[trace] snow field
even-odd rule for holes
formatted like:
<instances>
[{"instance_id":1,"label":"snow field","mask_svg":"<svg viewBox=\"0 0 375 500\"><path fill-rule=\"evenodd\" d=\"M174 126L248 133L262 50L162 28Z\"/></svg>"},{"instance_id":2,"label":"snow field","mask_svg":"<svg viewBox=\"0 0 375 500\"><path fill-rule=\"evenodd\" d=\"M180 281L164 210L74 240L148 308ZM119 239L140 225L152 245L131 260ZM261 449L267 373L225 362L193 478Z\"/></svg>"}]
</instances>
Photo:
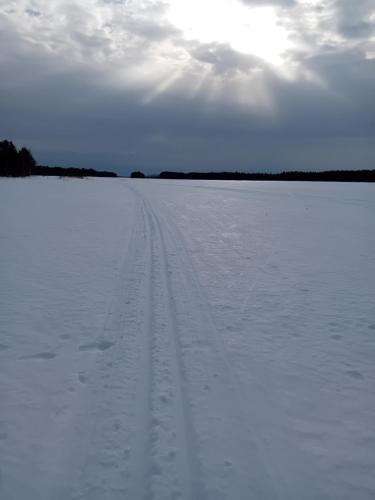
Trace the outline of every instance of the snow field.
<instances>
[{"instance_id":1,"label":"snow field","mask_svg":"<svg viewBox=\"0 0 375 500\"><path fill-rule=\"evenodd\" d=\"M349 184L176 181L110 179L71 180L36 178L0 180L0 497L7 500L88 499L257 499L369 499L375 496L375 308L375 233L374 229L375 201L373 185Z\"/></svg>"}]
</instances>

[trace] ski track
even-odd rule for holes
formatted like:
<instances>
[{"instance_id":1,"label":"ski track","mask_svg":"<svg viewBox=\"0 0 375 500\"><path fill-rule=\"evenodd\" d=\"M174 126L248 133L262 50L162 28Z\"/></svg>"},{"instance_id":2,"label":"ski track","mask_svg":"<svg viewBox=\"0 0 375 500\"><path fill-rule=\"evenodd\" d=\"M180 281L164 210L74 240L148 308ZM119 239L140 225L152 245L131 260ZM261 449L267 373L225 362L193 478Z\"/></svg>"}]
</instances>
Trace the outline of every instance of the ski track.
<instances>
[{"instance_id":1,"label":"ski track","mask_svg":"<svg viewBox=\"0 0 375 500\"><path fill-rule=\"evenodd\" d=\"M196 401L194 401L196 425L202 442L201 452L206 473L205 481L208 486L208 498L228 498L232 495L236 498L279 498L285 488L265 459L263 452L255 436L256 430L251 428L249 415L244 406L245 398L239 391L238 382L219 334L215 325L208 302L204 295L196 278L196 272L186 249L182 235L165 211L163 222L170 252L170 261L174 260L173 270L180 307L181 323L193 325L190 338L185 331L187 357L189 364L188 376L190 377ZM211 451L219 448L220 452L214 460ZM211 429L206 423L211 421L215 422ZM158 213L162 213L162 207L158 206ZM202 359L197 363L198 356ZM201 406L204 399L205 405Z\"/></svg>"},{"instance_id":2,"label":"ski track","mask_svg":"<svg viewBox=\"0 0 375 500\"><path fill-rule=\"evenodd\" d=\"M199 464L194 456L192 430L179 342L177 338L177 328L164 241L159 221L149 205L138 197L135 227L119 278L118 299L110 309L102 340L113 346L98 354L91 386L91 396L85 410L90 425L86 431L83 462L73 497L77 499L181 499L204 498L199 479ZM131 409L126 407L126 401L132 401Z\"/></svg>"},{"instance_id":3,"label":"ski track","mask_svg":"<svg viewBox=\"0 0 375 500\"><path fill-rule=\"evenodd\" d=\"M142 199L149 222L149 233L151 237L151 247L156 249L152 258L157 264L154 269L162 268L164 276L162 290L166 291L169 313L167 317L168 325L167 330L171 332L173 377L176 382L175 399L176 409L175 422L180 424L177 434L177 455L180 478L185 478L182 498L227 498L232 495L236 498L278 498L281 489L274 478L275 474L266 470L258 445L248 429L247 417L243 409L235 378L222 345L218 341L218 336L209 313L209 306L203 299L185 248L178 233L171 220L162 219L159 205L155 211L150 201ZM161 445L156 440L154 448L165 449L169 444ZM188 448L188 442L194 443L194 450ZM191 462L193 454L200 459L195 462ZM156 356L157 361L163 357L159 351ZM213 456L213 450L220 450L217 456ZM158 499L168 497L165 491ZM182 330L180 325L192 325ZM188 393L190 397L187 405Z\"/></svg>"},{"instance_id":4,"label":"ski track","mask_svg":"<svg viewBox=\"0 0 375 500\"><path fill-rule=\"evenodd\" d=\"M209 353L215 353L218 373L220 372L220 385L216 390L222 393L224 405L219 409L224 421L229 418L228 408L236 409L238 420L238 436L231 436L225 448L228 452L237 438L244 451L241 463L237 463L237 467L248 477L248 484L241 483L241 477L237 477L235 472L226 484L220 485L223 492L230 483L225 499L235 492L235 498L262 498L315 499L318 495L320 500L328 497L320 490L313 472L308 474L300 468L300 459L305 464L309 459L300 455L300 451L289 443L286 429L283 425L287 417L283 411L283 405L276 393L269 390L272 386L267 370L257 364L256 369L249 367L249 371L255 371L259 376L252 381L252 387L244 387L232 363L228 352L207 298L197 279L198 275L185 243L183 234L173 222L169 212L159 205L158 212L163 213L165 230L169 236L168 240L170 249L173 249L173 257L176 261L175 270L184 286L178 290L190 291L188 300L181 301L190 303L198 324L205 325L204 335L208 337ZM261 268L249 288L249 293L256 285L263 268ZM292 471L284 459L286 449L288 449L288 460L294 464ZM242 458L237 445L233 450L234 457ZM225 384L229 384L231 397L222 390ZM216 429L212 442L218 438ZM271 407L276 415L269 415ZM215 465L220 471L220 462ZM257 470L255 476L251 469ZM265 261L270 260L268 255ZM226 464L232 461L227 459ZM255 461L256 465L250 466Z\"/></svg>"},{"instance_id":5,"label":"ski track","mask_svg":"<svg viewBox=\"0 0 375 500\"><path fill-rule=\"evenodd\" d=\"M189 445L188 421L189 414L184 394L182 365L178 342L176 337L177 333L174 309L172 299L163 238L157 218L147 203L143 202L144 214L148 229L148 240L150 251L150 262L151 268L149 274L152 283L150 302L153 308L152 321L147 332L151 340L151 368L152 374L150 402L151 412L151 455L153 459L153 466L151 472L151 490L152 498L180 498L184 499L193 498L191 487L192 454ZM170 474L174 468L174 477Z\"/></svg>"}]
</instances>

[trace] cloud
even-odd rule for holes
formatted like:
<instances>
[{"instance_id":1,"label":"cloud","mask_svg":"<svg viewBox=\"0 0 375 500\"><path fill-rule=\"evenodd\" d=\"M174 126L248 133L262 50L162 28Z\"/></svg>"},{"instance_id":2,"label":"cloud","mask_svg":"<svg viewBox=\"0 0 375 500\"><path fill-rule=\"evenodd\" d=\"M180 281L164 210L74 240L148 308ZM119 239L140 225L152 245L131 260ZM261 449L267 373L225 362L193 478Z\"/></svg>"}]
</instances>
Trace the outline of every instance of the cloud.
<instances>
[{"instance_id":1,"label":"cloud","mask_svg":"<svg viewBox=\"0 0 375 500\"><path fill-rule=\"evenodd\" d=\"M217 74L224 75L232 74L235 72L248 73L262 69L265 65L261 59L257 57L237 52L231 48L228 44L211 43L209 44L198 44L192 47L189 52L192 57L198 61L209 64Z\"/></svg>"},{"instance_id":2,"label":"cloud","mask_svg":"<svg viewBox=\"0 0 375 500\"><path fill-rule=\"evenodd\" d=\"M274 6L283 7L287 8L295 6L297 4L297 0L240 0L246 5L255 7L258 6Z\"/></svg>"},{"instance_id":3,"label":"cloud","mask_svg":"<svg viewBox=\"0 0 375 500\"><path fill-rule=\"evenodd\" d=\"M25 8L25 13L32 17L39 17L41 14L41 12L31 8L27 8L26 10Z\"/></svg>"},{"instance_id":4,"label":"cloud","mask_svg":"<svg viewBox=\"0 0 375 500\"><path fill-rule=\"evenodd\" d=\"M42 163L114 168L123 174L136 167L154 173L163 168L189 169L249 168L275 170L283 168L371 168L375 158L375 52L372 36L374 14L373 1L323 0L319 2L298 1L243 1L248 7L273 6L279 22L286 30L294 45L284 54L285 66L276 67L251 54L237 51L228 43L188 39L168 18L168 2L146 0L93 0L8 1L0 0L0 61L2 68L0 84L0 113L8 118L0 124L0 135L30 147Z\"/></svg>"},{"instance_id":5,"label":"cloud","mask_svg":"<svg viewBox=\"0 0 375 500\"><path fill-rule=\"evenodd\" d=\"M366 39L375 34L375 3L371 0L358 0L354 2L346 0L341 0L336 2L337 16L337 26L338 30L343 37L351 39Z\"/></svg>"}]
</instances>

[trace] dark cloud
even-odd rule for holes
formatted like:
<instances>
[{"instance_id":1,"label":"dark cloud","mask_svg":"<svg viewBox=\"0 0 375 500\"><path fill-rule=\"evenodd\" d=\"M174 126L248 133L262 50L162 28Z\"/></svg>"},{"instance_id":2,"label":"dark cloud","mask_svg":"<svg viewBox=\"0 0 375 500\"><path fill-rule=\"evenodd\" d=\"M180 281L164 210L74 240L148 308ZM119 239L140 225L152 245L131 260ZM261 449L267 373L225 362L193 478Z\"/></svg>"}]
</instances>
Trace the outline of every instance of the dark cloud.
<instances>
[{"instance_id":1,"label":"dark cloud","mask_svg":"<svg viewBox=\"0 0 375 500\"><path fill-rule=\"evenodd\" d=\"M337 20L337 26L340 33L344 36L350 38L367 38L375 33L375 4L373 0L357 0L354 2L351 0L336 0Z\"/></svg>"},{"instance_id":2,"label":"dark cloud","mask_svg":"<svg viewBox=\"0 0 375 500\"><path fill-rule=\"evenodd\" d=\"M41 12L31 8L27 8L26 10L25 8L25 13L32 17L39 17L41 14Z\"/></svg>"},{"instance_id":3,"label":"dark cloud","mask_svg":"<svg viewBox=\"0 0 375 500\"><path fill-rule=\"evenodd\" d=\"M341 24L339 28L341 33L345 36L349 38L366 38L372 35L375 31L375 23L372 23L363 21L361 22Z\"/></svg>"},{"instance_id":4,"label":"dark cloud","mask_svg":"<svg viewBox=\"0 0 375 500\"><path fill-rule=\"evenodd\" d=\"M375 55L371 56L371 42L365 29L353 29L360 21L371 23L371 2L359 2L354 11L350 2L327 0L320 5L323 9L312 9L297 3L288 15L285 9L280 20L294 36L296 46L287 53L288 73L252 55L237 52L227 43L186 40L165 15L165 2L100 1L96 10L90 9L91 1L71 2L53 0L41 10L40 3L19 0L19 8L0 13L0 62L3 70L0 85L0 114L8 118L1 121L0 136L31 147L40 163L61 164L116 169L123 174L137 167L153 173L165 168L188 169L218 169L229 168L274 170L293 168L373 168L375 156ZM272 2L285 7L295 2ZM40 15L29 14L26 9L35 9ZM246 2L252 5L270 2Z\"/></svg>"}]
</instances>

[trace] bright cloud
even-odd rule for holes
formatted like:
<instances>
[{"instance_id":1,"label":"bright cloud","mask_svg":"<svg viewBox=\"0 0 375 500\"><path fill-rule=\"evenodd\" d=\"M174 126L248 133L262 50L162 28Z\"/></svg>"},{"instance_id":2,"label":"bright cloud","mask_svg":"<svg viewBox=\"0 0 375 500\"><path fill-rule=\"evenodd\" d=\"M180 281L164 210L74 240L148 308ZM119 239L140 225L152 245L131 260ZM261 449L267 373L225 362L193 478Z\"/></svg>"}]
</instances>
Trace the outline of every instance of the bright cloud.
<instances>
[{"instance_id":1,"label":"bright cloud","mask_svg":"<svg viewBox=\"0 0 375 500\"><path fill-rule=\"evenodd\" d=\"M228 44L232 49L241 53L255 55L272 64L282 64L282 56L293 45L288 38L287 30L278 23L275 9L269 6L251 8L235 0L223 0L219 2L215 0L207 0L203 2L199 0L171 0L167 14L172 24L181 29L185 38L203 43L217 43Z\"/></svg>"}]
</instances>

